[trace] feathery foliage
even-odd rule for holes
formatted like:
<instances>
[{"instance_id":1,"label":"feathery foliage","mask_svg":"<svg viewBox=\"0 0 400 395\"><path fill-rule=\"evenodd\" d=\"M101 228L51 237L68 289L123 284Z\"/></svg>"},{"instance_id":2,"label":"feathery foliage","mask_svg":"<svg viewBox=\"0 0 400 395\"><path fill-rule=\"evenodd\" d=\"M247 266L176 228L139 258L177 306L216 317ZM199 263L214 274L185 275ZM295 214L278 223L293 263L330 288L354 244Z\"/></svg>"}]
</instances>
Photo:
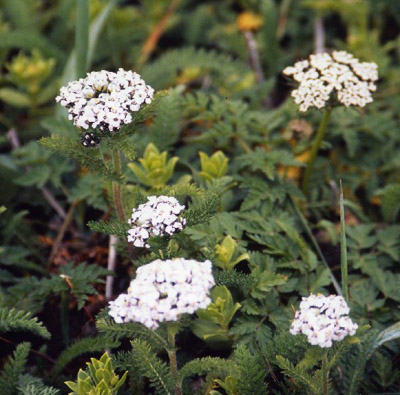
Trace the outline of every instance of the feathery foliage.
<instances>
[{"instance_id":1,"label":"feathery foliage","mask_svg":"<svg viewBox=\"0 0 400 395\"><path fill-rule=\"evenodd\" d=\"M129 224L125 224L116 220L110 221L105 221L99 220L101 221L89 221L87 225L92 231L112 235L123 237L126 237L127 233L129 229Z\"/></svg>"},{"instance_id":2,"label":"feathery foliage","mask_svg":"<svg viewBox=\"0 0 400 395\"><path fill-rule=\"evenodd\" d=\"M11 358L4 366L2 372L0 376L0 395L9 395L18 394L17 390L18 382L20 376L25 368L30 348L30 343L25 342L19 344L16 348Z\"/></svg>"},{"instance_id":3,"label":"feathery foliage","mask_svg":"<svg viewBox=\"0 0 400 395\"><path fill-rule=\"evenodd\" d=\"M101 318L96 321L96 326L100 333L109 338L117 340L125 338L130 339L139 339L145 341L147 345L152 347L154 351L158 351L167 348L167 343L165 339L157 333L149 329L143 325L139 323L132 322L123 324L119 324L115 323L112 319L108 318Z\"/></svg>"},{"instance_id":4,"label":"feathery foliage","mask_svg":"<svg viewBox=\"0 0 400 395\"><path fill-rule=\"evenodd\" d=\"M39 140L39 143L46 148L53 151L72 158L78 161L82 165L88 168L92 173L101 175L108 180L113 181L122 182L121 176L117 174L107 166L105 164L101 158L99 151L95 150L87 149L81 145L78 141L71 138L53 134L51 137L44 137Z\"/></svg>"},{"instance_id":5,"label":"feathery foliage","mask_svg":"<svg viewBox=\"0 0 400 395\"><path fill-rule=\"evenodd\" d=\"M238 346L234 353L234 360L238 367L239 373L237 377L238 387L239 393L244 395L259 394L259 395L268 393L267 386L265 382L266 372L265 366L262 366L264 362L260 354L251 355L251 353L243 346Z\"/></svg>"},{"instance_id":6,"label":"feathery foliage","mask_svg":"<svg viewBox=\"0 0 400 395\"><path fill-rule=\"evenodd\" d=\"M57 359L53 367L52 374L53 376L57 376L61 373L65 366L78 356L85 354L99 352L104 352L105 349L110 349L118 347L120 344L120 342L107 336L101 336L83 338L78 340L72 344L61 353Z\"/></svg>"},{"instance_id":7,"label":"feathery foliage","mask_svg":"<svg viewBox=\"0 0 400 395\"><path fill-rule=\"evenodd\" d=\"M399 160L398 118L400 103L398 92L400 49L397 36L400 26L400 5L395 1L304 0L295 2L271 0L178 1L60 0L54 1L2 0L0 15L1 116L0 123L0 331L7 334L2 342L14 341L19 332L45 344L27 359L22 344L9 364L3 361L1 393L53 394L67 391L54 377L61 376L82 393L96 392L117 378L106 355L97 372L70 374L82 360L77 356L119 347L123 350L110 355L118 369L129 370L129 382L121 381L120 394L149 392L183 394L318 393L395 393L400 385L400 376L395 370L399 348L400 287ZM212 304L197 313L180 316L176 328L162 324L155 332L136 322L118 324L108 316L108 297L123 292L138 267L157 259L181 258L212 261L215 285ZM329 103L333 107L325 136L317 132L322 116L318 109L300 113L291 93L292 88L282 75L284 68L318 51L321 45L331 52L345 50L373 69L377 63L379 78L373 100L364 109L338 107L336 99ZM137 71L154 90L153 100L132 113L132 122L115 131L78 129L54 98L61 87L83 75L86 71L123 69ZM356 334L325 349L310 345L304 335L294 336L288 331L301 298L311 293L340 294L337 247L339 179L343 185L347 247L350 318L360 326ZM126 239L131 211L153 195L175 196L185 208L186 227L170 236L156 236L148 239L149 248L136 248ZM316 159L307 194L300 191L308 167ZM45 373L56 354L52 386L46 387ZM85 147L81 140L86 131L99 137ZM108 91L95 92L91 105L114 90L115 86ZM87 316L99 311L96 332ZM149 160L143 168L135 166L147 155ZM317 156L315 151L317 134L322 144ZM112 108L96 115L110 115L119 108ZM25 359L28 371L37 377L22 374ZM121 239L115 246L109 234ZM89 89L83 92L87 99L94 93ZM68 346L68 338L82 339ZM161 214L157 221L172 220ZM129 340L133 341L131 350L125 351Z\"/></svg>"},{"instance_id":8,"label":"feathery foliage","mask_svg":"<svg viewBox=\"0 0 400 395\"><path fill-rule=\"evenodd\" d=\"M36 317L32 317L32 314L29 312L19 311L14 308L10 309L6 307L0 307L0 332L6 332L23 331L30 332L45 339L50 339L51 335L48 331L43 325Z\"/></svg>"},{"instance_id":9,"label":"feathery foliage","mask_svg":"<svg viewBox=\"0 0 400 395\"><path fill-rule=\"evenodd\" d=\"M199 376L207 374L210 374L214 377L224 377L228 375L237 373L238 369L236 365L233 361L215 357L205 357L203 358L198 358L186 363L181 369L179 373L181 380L185 379L191 376Z\"/></svg>"},{"instance_id":10,"label":"feathery foliage","mask_svg":"<svg viewBox=\"0 0 400 395\"><path fill-rule=\"evenodd\" d=\"M150 380L150 384L154 389L157 394L173 394L174 390L174 381L171 372L166 364L154 355L149 344L143 340L137 339L131 342L133 353L133 362L144 377L146 377Z\"/></svg>"},{"instance_id":11,"label":"feathery foliage","mask_svg":"<svg viewBox=\"0 0 400 395\"><path fill-rule=\"evenodd\" d=\"M43 384L43 381L28 374L24 374L19 377L18 394L23 395L59 395L60 391L53 387L47 386Z\"/></svg>"},{"instance_id":12,"label":"feathery foliage","mask_svg":"<svg viewBox=\"0 0 400 395\"><path fill-rule=\"evenodd\" d=\"M179 70L190 67L198 67L203 69L207 72L212 72L221 78L229 74L233 76L234 81L237 82L249 70L242 62L233 60L228 56L220 54L214 51L198 50L194 48L184 48L171 51L162 56L160 59L145 67L142 72L143 78L150 84L159 89L168 86L176 77Z\"/></svg>"}]
</instances>

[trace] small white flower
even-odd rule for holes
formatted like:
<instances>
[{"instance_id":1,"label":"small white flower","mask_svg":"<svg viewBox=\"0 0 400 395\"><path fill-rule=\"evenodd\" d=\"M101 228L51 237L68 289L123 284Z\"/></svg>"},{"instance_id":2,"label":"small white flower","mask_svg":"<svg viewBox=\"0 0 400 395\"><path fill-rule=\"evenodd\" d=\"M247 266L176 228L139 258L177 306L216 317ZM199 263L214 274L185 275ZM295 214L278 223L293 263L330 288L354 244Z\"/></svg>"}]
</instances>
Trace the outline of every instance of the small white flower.
<instances>
[{"instance_id":1,"label":"small white flower","mask_svg":"<svg viewBox=\"0 0 400 395\"><path fill-rule=\"evenodd\" d=\"M310 107L323 108L331 100L333 92L338 101L346 106L356 106L363 107L368 103L373 101L371 93L377 89L374 83L378 78L377 64L370 62L361 62L352 55L344 51L334 51L331 55L326 53L310 55L309 60L301 61L296 63L292 66L287 67L283 70L283 74L290 77L299 84L298 88L292 91L292 96L299 107L300 111L307 111Z\"/></svg>"},{"instance_id":2,"label":"small white flower","mask_svg":"<svg viewBox=\"0 0 400 395\"><path fill-rule=\"evenodd\" d=\"M129 221L132 227L128 232L127 240L132 243L137 247L150 247L145 241L149 238L155 236L161 236L172 235L178 231L182 230L186 223L186 219L178 215L186 208L179 204L178 200L173 197L163 196L150 196L147 203L139 205L137 208L133 209L132 215Z\"/></svg>"},{"instance_id":3,"label":"small white flower","mask_svg":"<svg viewBox=\"0 0 400 395\"><path fill-rule=\"evenodd\" d=\"M303 297L300 306L300 310L295 313L295 318L291 326L290 331L293 335L302 334L306 335L310 344L322 347L332 347L332 341L340 341L349 335L354 335L359 325L353 323L348 315L350 310L342 296L331 295L327 297L320 294L316 295L311 294L308 298Z\"/></svg>"},{"instance_id":4,"label":"small white flower","mask_svg":"<svg viewBox=\"0 0 400 395\"><path fill-rule=\"evenodd\" d=\"M210 261L201 262L179 258L165 261L157 260L138 268L135 279L131 281L127 294L122 294L114 301L109 303L110 309L109 313L118 324L132 321L139 322L152 329L156 329L162 321L176 321L180 315L185 313L192 314L199 308L206 308L211 302L209 291L216 284L212 275L212 265Z\"/></svg>"},{"instance_id":5,"label":"small white flower","mask_svg":"<svg viewBox=\"0 0 400 395\"><path fill-rule=\"evenodd\" d=\"M86 78L71 82L65 87L61 87L60 94L55 100L68 109L69 115L69 119L73 120L74 124L79 127L85 129L93 128L112 132L120 129L122 125L130 123L132 120L131 112L140 110L141 105L151 103L154 93L154 89L149 86L141 79L140 75L131 71L126 71L120 68L117 73L106 71L92 72L87 74Z\"/></svg>"}]
</instances>

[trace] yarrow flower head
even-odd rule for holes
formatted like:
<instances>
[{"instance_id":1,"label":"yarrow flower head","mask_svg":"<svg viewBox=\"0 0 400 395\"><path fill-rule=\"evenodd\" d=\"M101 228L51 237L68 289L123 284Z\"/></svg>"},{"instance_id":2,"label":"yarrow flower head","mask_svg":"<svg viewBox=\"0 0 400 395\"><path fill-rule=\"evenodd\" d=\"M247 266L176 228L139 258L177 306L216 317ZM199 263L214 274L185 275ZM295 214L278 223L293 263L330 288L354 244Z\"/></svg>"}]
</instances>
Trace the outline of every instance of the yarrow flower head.
<instances>
[{"instance_id":1,"label":"yarrow flower head","mask_svg":"<svg viewBox=\"0 0 400 395\"><path fill-rule=\"evenodd\" d=\"M134 246L139 247L151 247L146 242L147 239L154 236L162 236L171 235L183 229L186 223L186 219L179 215L186 207L179 204L178 200L174 197L162 196L150 196L147 203L142 204L133 210L132 216L128 222L133 226L128 232L128 242L133 242Z\"/></svg>"},{"instance_id":2,"label":"yarrow flower head","mask_svg":"<svg viewBox=\"0 0 400 395\"><path fill-rule=\"evenodd\" d=\"M323 348L332 347L332 341L341 341L348 335L354 335L359 325L353 323L351 319L348 315L350 310L342 296L331 295L327 297L320 294L316 295L311 294L309 297L303 297L300 306L300 310L296 312L295 317L290 329L290 333L296 335L301 333L307 336L308 342L313 345L317 345Z\"/></svg>"},{"instance_id":3,"label":"yarrow flower head","mask_svg":"<svg viewBox=\"0 0 400 395\"><path fill-rule=\"evenodd\" d=\"M128 293L119 295L117 299L109 303L110 309L109 313L117 323L124 323L132 321L139 322L152 329L156 329L162 321L177 321L180 314L192 314L199 308L206 308L211 302L209 291L215 284L212 272L212 264L209 260L202 262L179 258L171 260L156 260L137 269L136 278L131 281Z\"/></svg>"},{"instance_id":4,"label":"yarrow flower head","mask_svg":"<svg viewBox=\"0 0 400 395\"><path fill-rule=\"evenodd\" d=\"M134 72L119 69L117 73L103 70L98 72L91 72L87 74L86 78L71 82L65 87L61 87L60 94L55 100L68 109L69 117L77 127L85 129L98 129L112 132L120 129L122 125L132 122L131 112L135 112L139 110L142 105L151 103L153 97L154 89L147 85L140 75Z\"/></svg>"},{"instance_id":5,"label":"yarrow flower head","mask_svg":"<svg viewBox=\"0 0 400 395\"><path fill-rule=\"evenodd\" d=\"M351 54L344 51L335 51L331 54L325 53L310 55L309 59L297 62L293 66L287 67L283 70L283 74L292 78L299 83L298 88L292 91L292 96L299 107L300 111L306 111L311 107L321 108L325 107L328 101L333 98L335 93L337 101L347 106L356 106L363 107L368 103L373 101L371 93L376 90L376 85L373 83L378 80L377 64L370 62L361 62Z\"/></svg>"}]
</instances>

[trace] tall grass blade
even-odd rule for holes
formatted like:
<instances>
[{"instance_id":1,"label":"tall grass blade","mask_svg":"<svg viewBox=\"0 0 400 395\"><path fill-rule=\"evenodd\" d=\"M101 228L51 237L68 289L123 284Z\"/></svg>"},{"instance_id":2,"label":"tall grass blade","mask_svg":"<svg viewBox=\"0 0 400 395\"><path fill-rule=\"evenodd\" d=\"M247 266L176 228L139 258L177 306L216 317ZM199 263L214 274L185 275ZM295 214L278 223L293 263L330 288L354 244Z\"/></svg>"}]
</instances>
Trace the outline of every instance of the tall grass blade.
<instances>
[{"instance_id":1,"label":"tall grass blade","mask_svg":"<svg viewBox=\"0 0 400 395\"><path fill-rule=\"evenodd\" d=\"M345 229L344 201L342 183L340 179L340 197L339 201L340 207L340 229L341 229L340 233L341 255L341 270L342 286L343 296L347 303L349 301L348 286L348 274L347 251L347 245Z\"/></svg>"},{"instance_id":2,"label":"tall grass blade","mask_svg":"<svg viewBox=\"0 0 400 395\"><path fill-rule=\"evenodd\" d=\"M88 52L89 38L89 4L88 0L77 0L77 17L75 35L76 62L76 77L81 78L85 76L87 69Z\"/></svg>"}]
</instances>

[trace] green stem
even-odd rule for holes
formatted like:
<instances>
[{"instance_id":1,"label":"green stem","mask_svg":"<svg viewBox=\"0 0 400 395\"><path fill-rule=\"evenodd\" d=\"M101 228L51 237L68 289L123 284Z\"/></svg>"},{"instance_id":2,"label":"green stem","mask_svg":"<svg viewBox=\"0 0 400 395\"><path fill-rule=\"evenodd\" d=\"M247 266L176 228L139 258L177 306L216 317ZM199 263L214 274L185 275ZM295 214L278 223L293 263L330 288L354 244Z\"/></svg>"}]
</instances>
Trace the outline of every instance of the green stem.
<instances>
[{"instance_id":1,"label":"green stem","mask_svg":"<svg viewBox=\"0 0 400 395\"><path fill-rule=\"evenodd\" d=\"M322 367L323 383L322 394L325 395L329 395L329 375L328 360L327 351L324 355L322 362Z\"/></svg>"},{"instance_id":2,"label":"green stem","mask_svg":"<svg viewBox=\"0 0 400 395\"><path fill-rule=\"evenodd\" d=\"M327 108L324 113L319 126L316 137L313 144L309 160L306 167L303 179L302 190L305 195L308 193L309 181L319 149L323 140L327 127L330 116L332 110L331 108Z\"/></svg>"},{"instance_id":3,"label":"green stem","mask_svg":"<svg viewBox=\"0 0 400 395\"><path fill-rule=\"evenodd\" d=\"M342 295L342 291L340 286L334 275L323 254L308 224L306 219L297 205L292 196L289 196L293 207L306 232L320 258L327 269L329 270L332 282L338 295Z\"/></svg>"},{"instance_id":4,"label":"green stem","mask_svg":"<svg viewBox=\"0 0 400 395\"><path fill-rule=\"evenodd\" d=\"M349 300L348 285L348 275L347 252L347 246L345 228L344 202L342 183L341 179L340 182L340 221L341 227L340 225L341 232L340 230L341 248L341 272L342 284L343 296L347 304Z\"/></svg>"},{"instance_id":5,"label":"green stem","mask_svg":"<svg viewBox=\"0 0 400 395\"><path fill-rule=\"evenodd\" d=\"M168 338L168 342L169 346L167 351L170 363L171 372L175 380L175 395L182 395L182 385L178 373L175 342L175 337L177 330L177 326L174 324L168 324L167 328Z\"/></svg>"},{"instance_id":6,"label":"green stem","mask_svg":"<svg viewBox=\"0 0 400 395\"><path fill-rule=\"evenodd\" d=\"M121 187L120 183L113 181L112 183L113 193L113 197L115 206L119 220L124 223L126 222L125 217L124 208L123 210L122 194ZM115 173L119 175L121 174L121 164L120 155L118 151L113 149L112 154L113 164Z\"/></svg>"},{"instance_id":7,"label":"green stem","mask_svg":"<svg viewBox=\"0 0 400 395\"><path fill-rule=\"evenodd\" d=\"M69 319L68 315L69 311L69 304L70 296L69 291L62 291L61 294L61 321L62 333L64 341L65 346L69 346Z\"/></svg>"},{"instance_id":8,"label":"green stem","mask_svg":"<svg viewBox=\"0 0 400 395\"><path fill-rule=\"evenodd\" d=\"M119 221L126 224L126 219L123 206L122 193L121 183L114 181L113 180L112 184L114 205L118 216ZM112 149L112 155L113 165L115 173L119 175L121 174L121 163L120 154L118 150ZM133 246L131 243L127 242L127 247L129 255L131 259L135 259L135 254Z\"/></svg>"},{"instance_id":9,"label":"green stem","mask_svg":"<svg viewBox=\"0 0 400 395\"><path fill-rule=\"evenodd\" d=\"M77 19L75 35L76 73L78 78L84 77L86 73L87 69L87 56L88 52L89 32L89 0L77 0L77 6L76 8L77 12Z\"/></svg>"}]
</instances>

